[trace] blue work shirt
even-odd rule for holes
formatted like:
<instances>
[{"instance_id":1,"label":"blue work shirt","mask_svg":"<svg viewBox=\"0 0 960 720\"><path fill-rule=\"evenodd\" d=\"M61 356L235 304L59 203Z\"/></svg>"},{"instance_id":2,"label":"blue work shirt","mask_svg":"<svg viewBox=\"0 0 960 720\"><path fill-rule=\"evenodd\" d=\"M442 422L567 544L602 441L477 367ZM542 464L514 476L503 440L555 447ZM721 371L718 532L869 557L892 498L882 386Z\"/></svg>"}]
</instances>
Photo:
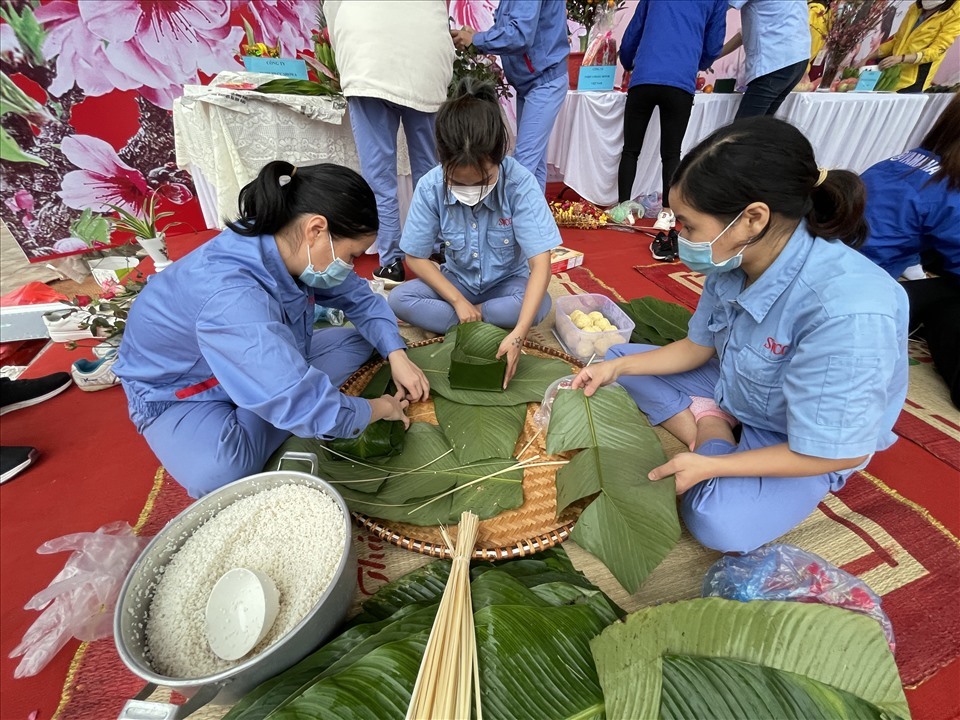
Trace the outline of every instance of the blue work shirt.
<instances>
[{"instance_id":1,"label":"blue work shirt","mask_svg":"<svg viewBox=\"0 0 960 720\"><path fill-rule=\"evenodd\" d=\"M742 37L746 60L746 83L763 76L802 61L809 61L811 43L808 6L806 0L729 0L730 6L741 11Z\"/></svg>"},{"instance_id":2,"label":"blue work shirt","mask_svg":"<svg viewBox=\"0 0 960 720\"><path fill-rule=\"evenodd\" d=\"M620 62L626 70L631 71L630 87L642 84L651 84L672 86L694 94L697 70L706 70L715 61L723 46L726 27L727 0L641 0L624 34L620 49Z\"/></svg>"},{"instance_id":3,"label":"blue work shirt","mask_svg":"<svg viewBox=\"0 0 960 720\"><path fill-rule=\"evenodd\" d=\"M475 33L473 43L482 53L499 55L506 79L523 95L539 80L549 81L567 73L565 61L569 54L569 46L565 0L501 0L494 14L494 24L490 29Z\"/></svg>"},{"instance_id":4,"label":"blue work shirt","mask_svg":"<svg viewBox=\"0 0 960 720\"><path fill-rule=\"evenodd\" d=\"M476 295L509 278L529 276L528 259L561 245L561 236L538 183L534 176L511 157L505 157L500 166L497 184L476 207L465 206L455 198L444 181L442 168L437 166L422 177L416 188L403 230L400 247L403 252L417 258L429 258L438 237L445 247L445 270Z\"/></svg>"},{"instance_id":5,"label":"blue work shirt","mask_svg":"<svg viewBox=\"0 0 960 720\"><path fill-rule=\"evenodd\" d=\"M344 311L360 332L383 356L406 346L399 334L395 317L384 299L371 291L367 282L352 273L341 286L326 291L307 287L293 277L282 261L274 236L244 237L228 229L151 279L132 305L115 369L127 393L130 416L140 432L175 402L227 401L254 413L276 427L302 437L352 437L369 424L371 413L369 401L341 394L324 373L309 364L315 303Z\"/></svg>"},{"instance_id":6,"label":"blue work shirt","mask_svg":"<svg viewBox=\"0 0 960 720\"><path fill-rule=\"evenodd\" d=\"M920 263L920 252L934 249L942 256L945 270L960 278L960 190L949 188L947 177L934 182L932 178L940 169L940 158L929 151L917 148L874 165L866 170L861 177L867 187L866 216L869 227L869 238L860 251L897 279L907 267Z\"/></svg>"},{"instance_id":7,"label":"blue work shirt","mask_svg":"<svg viewBox=\"0 0 960 720\"><path fill-rule=\"evenodd\" d=\"M715 400L744 424L786 435L790 449L800 454L829 459L856 458L890 447L897 439L892 430L906 396L908 377L908 303L905 291L878 267L841 241L828 241L812 236L802 222L776 259L753 284L745 288L746 274L740 269L708 276L699 305L689 325L689 339L699 345L716 348L721 365Z\"/></svg>"}]
</instances>

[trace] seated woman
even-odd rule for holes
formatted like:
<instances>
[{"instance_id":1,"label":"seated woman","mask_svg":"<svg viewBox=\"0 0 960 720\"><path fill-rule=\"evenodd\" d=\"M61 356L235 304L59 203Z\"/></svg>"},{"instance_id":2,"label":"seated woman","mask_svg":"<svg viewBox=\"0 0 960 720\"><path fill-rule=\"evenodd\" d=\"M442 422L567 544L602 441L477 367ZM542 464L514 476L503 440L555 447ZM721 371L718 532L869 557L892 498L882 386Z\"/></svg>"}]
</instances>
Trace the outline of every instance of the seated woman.
<instances>
[{"instance_id":1,"label":"seated woman","mask_svg":"<svg viewBox=\"0 0 960 720\"><path fill-rule=\"evenodd\" d=\"M436 118L436 136L440 165L425 175L417 185L402 235L401 248L407 255L407 263L419 278L391 290L389 304L398 318L435 333L444 333L456 323L481 320L512 330L500 346L497 357L507 354L507 381L512 377L524 338L532 327L544 319L552 306L547 290L551 274L551 250L561 244L559 231L535 177L512 158L506 157L508 135L493 86L484 84L476 85L468 80L441 107ZM445 252L445 264L439 267L428 258L438 237Z\"/></svg>"},{"instance_id":2,"label":"seated woman","mask_svg":"<svg viewBox=\"0 0 960 720\"><path fill-rule=\"evenodd\" d=\"M867 189L866 216L869 227L869 239L860 251L895 278L903 275L911 279L903 284L910 301L910 325L926 339L935 365L948 384L953 404L960 408L960 97L955 95L918 147L872 166L862 174ZM921 264L938 277L925 278Z\"/></svg>"},{"instance_id":3,"label":"seated woman","mask_svg":"<svg viewBox=\"0 0 960 720\"><path fill-rule=\"evenodd\" d=\"M724 552L746 552L772 541L801 522L829 491L840 489L849 475L895 441L892 428L904 402L907 385L907 302L905 293L893 279L853 249L866 238L863 185L853 172L818 170L810 143L796 127L769 117L739 120L710 136L681 161L671 189L672 204L686 234L679 239L680 259L691 269L708 275L686 339L661 347L623 344L610 349L607 361L581 370L573 384L591 394L599 387L618 380L653 424L660 424L692 449L650 472L652 481L675 475L685 525L702 544Z\"/></svg>"},{"instance_id":4,"label":"seated woman","mask_svg":"<svg viewBox=\"0 0 960 720\"><path fill-rule=\"evenodd\" d=\"M386 302L352 271L352 261L372 245L379 225L375 198L367 183L353 170L330 164L299 167L278 160L270 163L240 192L241 217L223 232L149 281L131 308L115 371L126 390L131 418L165 468L194 498L262 469L267 459L291 433L304 437L352 437L378 419L404 420L408 402L425 399L430 389L423 373L406 357L404 342ZM369 400L343 395L337 388L377 350L389 360L398 394ZM341 309L357 327L313 331L314 304Z\"/></svg>"}]
</instances>

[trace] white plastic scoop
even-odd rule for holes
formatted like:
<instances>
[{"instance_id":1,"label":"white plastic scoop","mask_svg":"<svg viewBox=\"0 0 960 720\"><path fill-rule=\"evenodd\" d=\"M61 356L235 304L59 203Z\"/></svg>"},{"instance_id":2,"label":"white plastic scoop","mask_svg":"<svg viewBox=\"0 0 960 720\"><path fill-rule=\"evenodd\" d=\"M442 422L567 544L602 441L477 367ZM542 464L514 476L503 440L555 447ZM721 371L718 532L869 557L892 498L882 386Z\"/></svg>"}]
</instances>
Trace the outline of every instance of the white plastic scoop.
<instances>
[{"instance_id":1,"label":"white plastic scoop","mask_svg":"<svg viewBox=\"0 0 960 720\"><path fill-rule=\"evenodd\" d=\"M276 619L279 609L279 593L273 580L262 572L245 568L236 568L224 574L218 581L211 592L206 607L206 632L210 647L217 656L228 661L240 659L248 653L266 636Z\"/></svg>"}]
</instances>

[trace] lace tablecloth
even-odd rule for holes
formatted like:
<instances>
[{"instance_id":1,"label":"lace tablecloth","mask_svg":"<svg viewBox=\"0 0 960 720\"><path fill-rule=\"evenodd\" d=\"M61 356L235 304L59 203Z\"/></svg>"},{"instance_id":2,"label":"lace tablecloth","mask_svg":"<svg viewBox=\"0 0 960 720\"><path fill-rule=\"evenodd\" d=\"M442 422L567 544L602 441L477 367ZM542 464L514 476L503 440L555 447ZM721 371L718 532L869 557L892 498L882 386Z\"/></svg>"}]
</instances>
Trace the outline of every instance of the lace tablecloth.
<instances>
[{"instance_id":1,"label":"lace tablecloth","mask_svg":"<svg viewBox=\"0 0 960 720\"><path fill-rule=\"evenodd\" d=\"M259 93L255 91L237 90L212 86L184 86L184 96L175 101L173 112L177 164L193 174L207 228L224 227L224 219L234 219L238 212L237 200L240 189L254 178L265 163L278 159L301 165L329 162L360 170L358 156L347 113L347 105L344 97L304 96ZM403 211L410 197L409 160L401 129L398 146L398 173L401 177L401 206ZM272 76L246 73L221 73L214 83L246 81L264 82Z\"/></svg>"},{"instance_id":2,"label":"lace tablecloth","mask_svg":"<svg viewBox=\"0 0 960 720\"><path fill-rule=\"evenodd\" d=\"M937 95L872 93L791 93L777 115L799 127L812 142L819 165L830 168L847 168L859 173L871 165L916 145L912 134L916 128L928 129L947 102ZM621 92L572 92L561 110L548 146L548 160L553 178L561 180L584 198L601 206L608 206L617 202L617 172L623 140L623 114L627 95ZM686 153L716 129L732 121L740 100L740 94L697 94L681 151ZM648 127L633 190L633 197L661 189L659 150L659 113L655 111Z\"/></svg>"}]
</instances>

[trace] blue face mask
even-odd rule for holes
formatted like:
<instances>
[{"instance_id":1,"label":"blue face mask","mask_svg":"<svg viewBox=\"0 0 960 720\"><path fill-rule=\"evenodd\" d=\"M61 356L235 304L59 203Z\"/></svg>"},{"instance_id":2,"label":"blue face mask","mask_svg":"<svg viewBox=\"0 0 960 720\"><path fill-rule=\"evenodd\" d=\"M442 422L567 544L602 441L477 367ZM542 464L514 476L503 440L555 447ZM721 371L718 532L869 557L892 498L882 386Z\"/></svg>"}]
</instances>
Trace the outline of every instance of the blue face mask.
<instances>
[{"instance_id":1,"label":"blue face mask","mask_svg":"<svg viewBox=\"0 0 960 720\"><path fill-rule=\"evenodd\" d=\"M302 282L317 289L330 289L343 283L354 269L353 264L349 264L335 255L331 236L330 241L331 253L334 259L323 271L317 271L312 264L309 243L307 246L308 264L299 277Z\"/></svg>"},{"instance_id":2,"label":"blue face mask","mask_svg":"<svg viewBox=\"0 0 960 720\"><path fill-rule=\"evenodd\" d=\"M692 242L678 235L679 258L691 270L705 274L730 271L737 268L741 265L743 248L735 255L719 263L713 262L712 247L742 215L742 211L733 221L710 242Z\"/></svg>"}]
</instances>

